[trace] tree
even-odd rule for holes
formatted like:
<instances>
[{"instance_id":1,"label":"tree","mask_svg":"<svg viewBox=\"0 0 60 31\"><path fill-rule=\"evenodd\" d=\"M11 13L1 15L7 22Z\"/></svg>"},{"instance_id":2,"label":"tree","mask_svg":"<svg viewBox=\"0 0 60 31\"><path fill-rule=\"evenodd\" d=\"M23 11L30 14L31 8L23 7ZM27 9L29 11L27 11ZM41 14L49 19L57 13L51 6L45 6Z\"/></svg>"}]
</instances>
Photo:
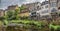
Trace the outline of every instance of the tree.
<instances>
[{"instance_id":1,"label":"tree","mask_svg":"<svg viewBox=\"0 0 60 31\"><path fill-rule=\"evenodd\" d=\"M7 20L11 20L14 13L12 10L10 10L6 13L5 18Z\"/></svg>"},{"instance_id":2,"label":"tree","mask_svg":"<svg viewBox=\"0 0 60 31\"><path fill-rule=\"evenodd\" d=\"M19 12L19 8L15 10L10 10L6 13L5 18L8 20L15 20L19 19L19 14L18 16Z\"/></svg>"},{"instance_id":3,"label":"tree","mask_svg":"<svg viewBox=\"0 0 60 31\"><path fill-rule=\"evenodd\" d=\"M23 6L19 7L21 12L23 10L26 9L26 7L22 5Z\"/></svg>"},{"instance_id":4,"label":"tree","mask_svg":"<svg viewBox=\"0 0 60 31\"><path fill-rule=\"evenodd\" d=\"M20 8L20 12L24 11L27 7L22 5L22 6L18 8ZM25 16L21 17L20 15L20 19L27 19L29 17Z\"/></svg>"},{"instance_id":5,"label":"tree","mask_svg":"<svg viewBox=\"0 0 60 31\"><path fill-rule=\"evenodd\" d=\"M19 9L16 9L14 13L15 18L16 20L19 19L19 15L18 15L20 11Z\"/></svg>"},{"instance_id":6,"label":"tree","mask_svg":"<svg viewBox=\"0 0 60 31\"><path fill-rule=\"evenodd\" d=\"M0 19L1 21L5 19L3 15L1 18L0 16Z\"/></svg>"}]
</instances>

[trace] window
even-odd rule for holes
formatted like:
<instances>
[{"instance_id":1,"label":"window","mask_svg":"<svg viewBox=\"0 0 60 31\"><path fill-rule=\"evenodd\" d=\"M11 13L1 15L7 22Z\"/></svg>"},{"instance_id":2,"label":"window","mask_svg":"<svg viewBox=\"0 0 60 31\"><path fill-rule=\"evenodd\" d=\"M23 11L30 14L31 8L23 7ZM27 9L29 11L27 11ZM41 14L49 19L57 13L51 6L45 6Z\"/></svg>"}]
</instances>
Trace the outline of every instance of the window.
<instances>
[{"instance_id":1,"label":"window","mask_svg":"<svg viewBox=\"0 0 60 31\"><path fill-rule=\"evenodd\" d=\"M60 17L60 14L59 15Z\"/></svg>"},{"instance_id":2,"label":"window","mask_svg":"<svg viewBox=\"0 0 60 31\"><path fill-rule=\"evenodd\" d=\"M51 2L53 3L50 3L51 8L52 7L56 7L57 6L56 2Z\"/></svg>"},{"instance_id":3,"label":"window","mask_svg":"<svg viewBox=\"0 0 60 31\"><path fill-rule=\"evenodd\" d=\"M31 14L32 16L36 16L36 12L32 12Z\"/></svg>"},{"instance_id":4,"label":"window","mask_svg":"<svg viewBox=\"0 0 60 31\"><path fill-rule=\"evenodd\" d=\"M48 13L48 10L46 10L41 12L43 13L41 14Z\"/></svg>"},{"instance_id":5,"label":"window","mask_svg":"<svg viewBox=\"0 0 60 31\"><path fill-rule=\"evenodd\" d=\"M57 11L54 7L51 11L52 12L56 12Z\"/></svg>"},{"instance_id":6,"label":"window","mask_svg":"<svg viewBox=\"0 0 60 31\"><path fill-rule=\"evenodd\" d=\"M37 6L37 10L39 7L40 6Z\"/></svg>"},{"instance_id":7,"label":"window","mask_svg":"<svg viewBox=\"0 0 60 31\"><path fill-rule=\"evenodd\" d=\"M34 14L36 14L36 12L31 13Z\"/></svg>"},{"instance_id":8,"label":"window","mask_svg":"<svg viewBox=\"0 0 60 31\"><path fill-rule=\"evenodd\" d=\"M60 6L58 9L60 10Z\"/></svg>"},{"instance_id":9,"label":"window","mask_svg":"<svg viewBox=\"0 0 60 31\"><path fill-rule=\"evenodd\" d=\"M49 16L50 15L46 15L45 18L48 18Z\"/></svg>"}]
</instances>

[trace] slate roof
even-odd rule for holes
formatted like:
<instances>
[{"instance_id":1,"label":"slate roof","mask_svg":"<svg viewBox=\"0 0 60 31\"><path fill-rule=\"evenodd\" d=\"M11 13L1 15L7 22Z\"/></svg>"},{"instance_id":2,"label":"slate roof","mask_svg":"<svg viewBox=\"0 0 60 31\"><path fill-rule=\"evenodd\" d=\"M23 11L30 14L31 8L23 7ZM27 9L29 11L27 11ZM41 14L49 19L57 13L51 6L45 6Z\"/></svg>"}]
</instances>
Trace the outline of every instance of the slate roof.
<instances>
[{"instance_id":1,"label":"slate roof","mask_svg":"<svg viewBox=\"0 0 60 31\"><path fill-rule=\"evenodd\" d=\"M45 2L42 2L41 6L48 4L50 3L47 1L43 1Z\"/></svg>"}]
</instances>

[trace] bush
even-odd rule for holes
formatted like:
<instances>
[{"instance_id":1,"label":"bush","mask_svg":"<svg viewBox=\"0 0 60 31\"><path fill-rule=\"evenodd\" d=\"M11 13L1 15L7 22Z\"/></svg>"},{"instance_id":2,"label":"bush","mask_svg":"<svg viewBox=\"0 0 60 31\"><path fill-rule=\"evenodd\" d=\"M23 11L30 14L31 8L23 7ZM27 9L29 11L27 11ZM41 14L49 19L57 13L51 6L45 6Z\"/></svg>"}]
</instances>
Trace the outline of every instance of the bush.
<instances>
[{"instance_id":1,"label":"bush","mask_svg":"<svg viewBox=\"0 0 60 31\"><path fill-rule=\"evenodd\" d=\"M5 18L4 17L0 17L0 20L4 20Z\"/></svg>"},{"instance_id":2,"label":"bush","mask_svg":"<svg viewBox=\"0 0 60 31\"><path fill-rule=\"evenodd\" d=\"M19 18L23 20L25 20L29 18L25 16L24 16Z\"/></svg>"}]
</instances>

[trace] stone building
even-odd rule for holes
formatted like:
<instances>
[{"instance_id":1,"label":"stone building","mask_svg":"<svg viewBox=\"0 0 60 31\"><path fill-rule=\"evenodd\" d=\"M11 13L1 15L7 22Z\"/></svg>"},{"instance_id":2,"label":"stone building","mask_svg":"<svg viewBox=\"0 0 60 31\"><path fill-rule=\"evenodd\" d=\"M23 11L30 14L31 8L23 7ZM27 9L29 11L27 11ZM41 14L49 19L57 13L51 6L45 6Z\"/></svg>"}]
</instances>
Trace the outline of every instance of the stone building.
<instances>
[{"instance_id":1,"label":"stone building","mask_svg":"<svg viewBox=\"0 0 60 31\"><path fill-rule=\"evenodd\" d=\"M38 11L36 10L41 8L38 7L40 6L40 2L33 2L35 3L23 4L23 6L25 6L29 11L30 12Z\"/></svg>"},{"instance_id":2,"label":"stone building","mask_svg":"<svg viewBox=\"0 0 60 31\"><path fill-rule=\"evenodd\" d=\"M14 10L18 8L18 5L10 5L12 6L8 6L8 10Z\"/></svg>"},{"instance_id":3,"label":"stone building","mask_svg":"<svg viewBox=\"0 0 60 31\"><path fill-rule=\"evenodd\" d=\"M21 6L23 9L19 11L21 12L19 13L20 17L29 17L29 13L28 6L24 4Z\"/></svg>"},{"instance_id":4,"label":"stone building","mask_svg":"<svg viewBox=\"0 0 60 31\"><path fill-rule=\"evenodd\" d=\"M22 15L23 17L25 13L25 15L30 15L28 16L32 19L33 17L35 20L36 12L37 11L41 9L41 7L40 9L41 3L40 2L36 2L32 3L26 4L21 5L23 6L27 9L25 9L20 12L24 12L20 14L24 14ZM35 15L34 16L34 14L35 14Z\"/></svg>"},{"instance_id":5,"label":"stone building","mask_svg":"<svg viewBox=\"0 0 60 31\"><path fill-rule=\"evenodd\" d=\"M60 17L60 0L58 0L58 11Z\"/></svg>"},{"instance_id":6,"label":"stone building","mask_svg":"<svg viewBox=\"0 0 60 31\"><path fill-rule=\"evenodd\" d=\"M52 12L57 12L58 10L58 4L57 0L49 0L50 10Z\"/></svg>"},{"instance_id":7,"label":"stone building","mask_svg":"<svg viewBox=\"0 0 60 31\"><path fill-rule=\"evenodd\" d=\"M0 9L0 17L4 16L4 10L2 9Z\"/></svg>"},{"instance_id":8,"label":"stone building","mask_svg":"<svg viewBox=\"0 0 60 31\"><path fill-rule=\"evenodd\" d=\"M47 1L43 1L45 2L42 2L41 6L41 10L39 11L40 13L40 17L43 18L49 18L50 14L48 13L50 12L49 7L49 2Z\"/></svg>"},{"instance_id":9,"label":"stone building","mask_svg":"<svg viewBox=\"0 0 60 31\"><path fill-rule=\"evenodd\" d=\"M31 19L37 20L38 18L38 21L40 17L38 16L40 16L39 13L36 12L39 11L41 8L41 3L39 2L35 2L33 6L29 8L30 12L30 15Z\"/></svg>"},{"instance_id":10,"label":"stone building","mask_svg":"<svg viewBox=\"0 0 60 31\"><path fill-rule=\"evenodd\" d=\"M45 0L44 2L42 2L40 7L41 9L37 11L37 14L39 14L40 18L39 19L46 19L46 18L52 18L53 15L55 19L55 16L59 16L57 15L59 11L60 8L60 5L59 5L60 3L58 1L60 1L60 0L48 0L48 1ZM36 15L36 16L38 16ZM57 14L56 13L57 13Z\"/></svg>"},{"instance_id":11,"label":"stone building","mask_svg":"<svg viewBox=\"0 0 60 31\"><path fill-rule=\"evenodd\" d=\"M49 3L50 7L49 8L52 19L56 19L58 16L58 12L57 14L58 10L58 0L49 0Z\"/></svg>"},{"instance_id":12,"label":"stone building","mask_svg":"<svg viewBox=\"0 0 60 31\"><path fill-rule=\"evenodd\" d=\"M58 0L58 10L60 10L60 0Z\"/></svg>"},{"instance_id":13,"label":"stone building","mask_svg":"<svg viewBox=\"0 0 60 31\"><path fill-rule=\"evenodd\" d=\"M17 6L19 5L10 5L12 6L8 6L7 9L4 10L5 16L8 11L13 11L13 12L20 7Z\"/></svg>"},{"instance_id":14,"label":"stone building","mask_svg":"<svg viewBox=\"0 0 60 31\"><path fill-rule=\"evenodd\" d=\"M22 10L19 14L21 17L25 17L23 16L29 17L29 13L28 9L26 9Z\"/></svg>"}]
</instances>

